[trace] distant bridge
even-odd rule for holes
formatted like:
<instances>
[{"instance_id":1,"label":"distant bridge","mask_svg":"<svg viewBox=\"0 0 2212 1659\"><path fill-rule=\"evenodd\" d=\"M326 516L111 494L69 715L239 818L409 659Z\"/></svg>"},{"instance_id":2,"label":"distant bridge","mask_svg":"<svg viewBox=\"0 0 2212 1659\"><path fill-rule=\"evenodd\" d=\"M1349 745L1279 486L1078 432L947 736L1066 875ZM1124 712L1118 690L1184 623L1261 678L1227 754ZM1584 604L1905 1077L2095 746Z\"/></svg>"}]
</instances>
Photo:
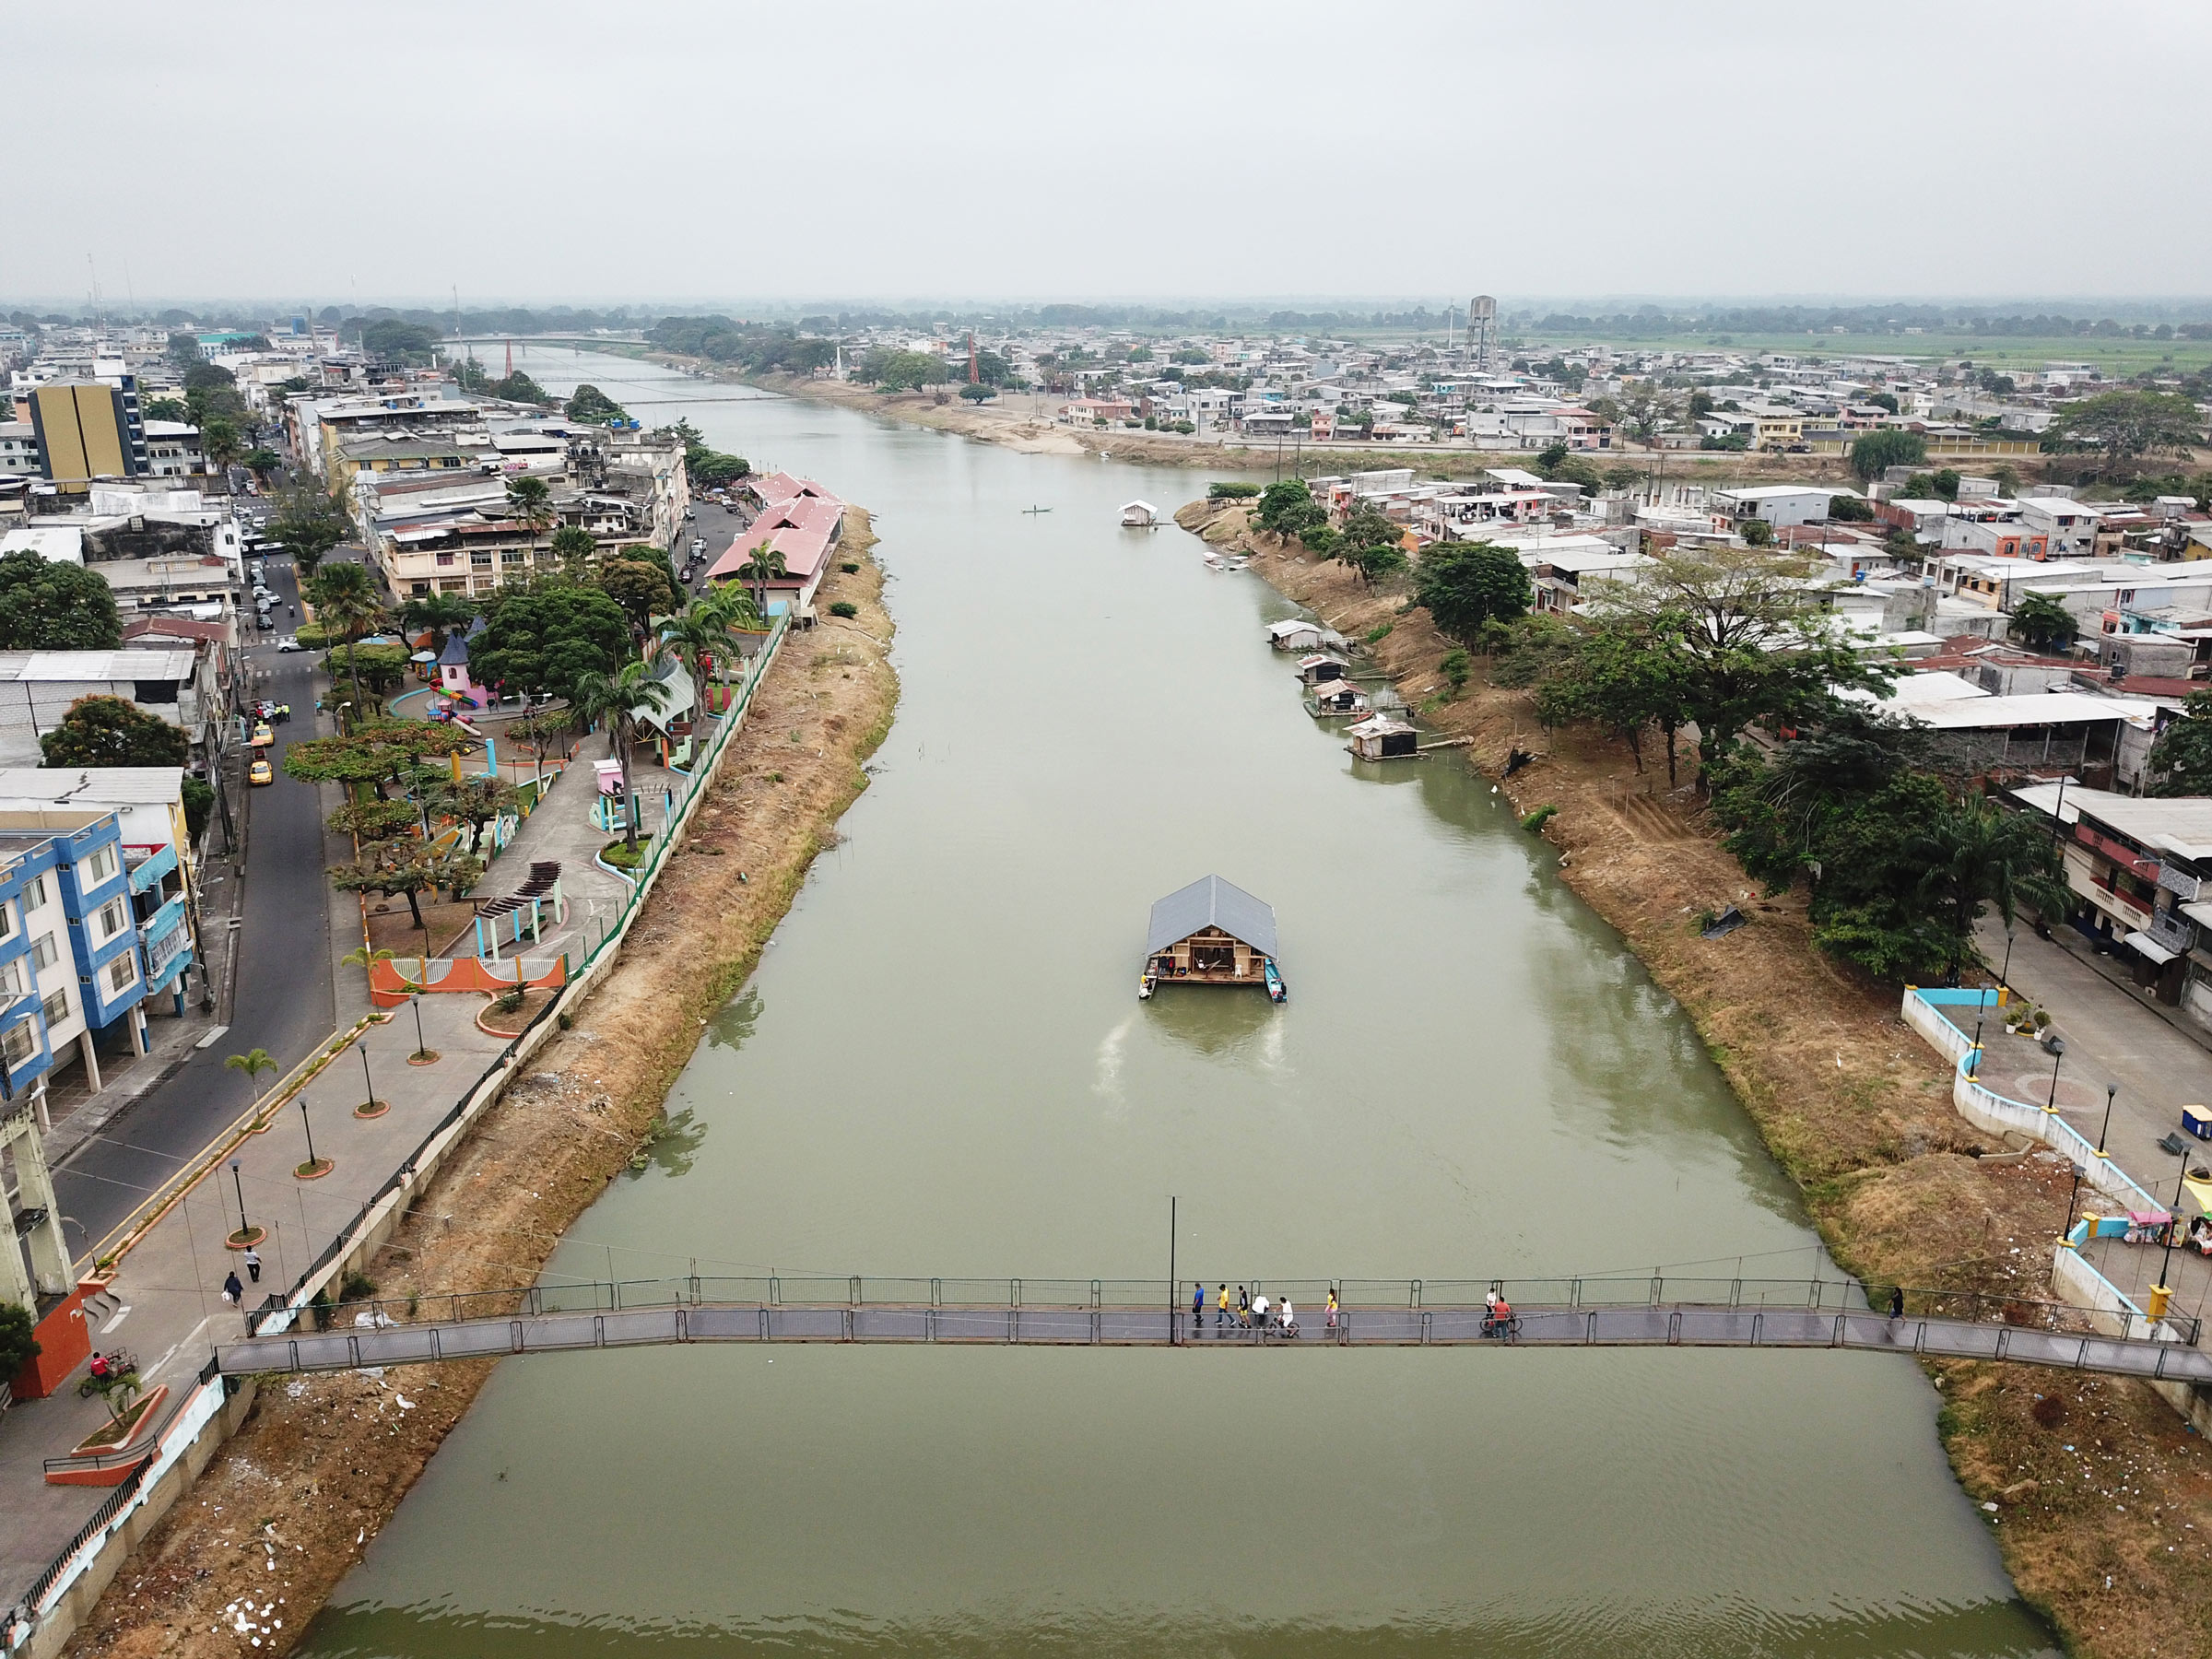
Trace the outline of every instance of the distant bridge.
<instances>
[{"instance_id":1,"label":"distant bridge","mask_svg":"<svg viewBox=\"0 0 2212 1659\"><path fill-rule=\"evenodd\" d=\"M1487 1308L1478 1300L1423 1306L1418 1284L1407 1305L1347 1305L1332 1329L1318 1300L1300 1308L1296 1339L1217 1321L1212 1307L1195 1322L1190 1309L1110 1303L1094 1290L1088 1306L1069 1299L1040 1302L1016 1286L1005 1303L863 1300L856 1290L846 1300L784 1302L773 1294L745 1301L672 1298L649 1306L621 1306L621 1287L597 1286L505 1293L514 1311L472 1317L396 1323L381 1308L371 1308L354 1328L264 1335L217 1347L216 1364L225 1373L307 1372L555 1352L704 1343L795 1343L1128 1347L1172 1346L1220 1349L1412 1347L1825 1348L2021 1363L2155 1380L2212 1383L2212 1355L2184 1342L2119 1338L2095 1332L1911 1312L1894 1319L1865 1306L1818 1305L1845 1288L1830 1281L1794 1305L1756 1301L1665 1302L1657 1278L1648 1299L1594 1303L1579 1282L1570 1305L1517 1305L1517 1326L1510 1335L1484 1335ZM543 1305L561 1290L582 1290L609 1305L563 1309Z\"/></svg>"}]
</instances>

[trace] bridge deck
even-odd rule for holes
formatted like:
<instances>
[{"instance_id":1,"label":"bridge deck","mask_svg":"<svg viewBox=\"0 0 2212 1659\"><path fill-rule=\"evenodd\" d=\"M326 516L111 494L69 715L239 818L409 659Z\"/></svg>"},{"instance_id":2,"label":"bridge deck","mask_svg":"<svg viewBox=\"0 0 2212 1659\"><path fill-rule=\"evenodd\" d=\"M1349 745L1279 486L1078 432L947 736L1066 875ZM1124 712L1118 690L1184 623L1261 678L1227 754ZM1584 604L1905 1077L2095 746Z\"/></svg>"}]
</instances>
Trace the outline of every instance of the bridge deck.
<instances>
[{"instance_id":1,"label":"bridge deck","mask_svg":"<svg viewBox=\"0 0 2212 1659\"><path fill-rule=\"evenodd\" d=\"M1877 1312L1690 1305L1596 1308L1522 1308L1518 1333L1509 1340L1482 1335L1483 1306L1347 1310L1333 1331L1310 1315L1295 1339L1203 1323L1194 1335L1189 1313L1162 1310L1045 1306L798 1305L701 1303L592 1312L544 1313L265 1336L217 1347L218 1364L227 1373L313 1371L535 1353L702 1342L1014 1345L1221 1348L1413 1346L1819 1347L2011 1361L2147 1378L2212 1383L2212 1355L2189 1346L1931 1317L1888 1318Z\"/></svg>"}]
</instances>

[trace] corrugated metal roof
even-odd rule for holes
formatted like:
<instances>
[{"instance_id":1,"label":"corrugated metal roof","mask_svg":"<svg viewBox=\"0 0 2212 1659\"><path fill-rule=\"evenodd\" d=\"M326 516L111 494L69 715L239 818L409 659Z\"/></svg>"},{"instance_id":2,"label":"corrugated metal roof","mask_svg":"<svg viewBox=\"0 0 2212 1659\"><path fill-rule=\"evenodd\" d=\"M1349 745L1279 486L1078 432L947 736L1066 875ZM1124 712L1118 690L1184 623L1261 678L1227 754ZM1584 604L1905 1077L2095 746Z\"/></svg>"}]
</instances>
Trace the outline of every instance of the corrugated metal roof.
<instances>
[{"instance_id":1,"label":"corrugated metal roof","mask_svg":"<svg viewBox=\"0 0 2212 1659\"><path fill-rule=\"evenodd\" d=\"M1147 945L1147 956L1207 927L1217 927L1271 958L1277 951L1276 924L1272 907L1218 876L1208 876L1157 901L1152 908Z\"/></svg>"},{"instance_id":2,"label":"corrugated metal roof","mask_svg":"<svg viewBox=\"0 0 2212 1659\"><path fill-rule=\"evenodd\" d=\"M0 653L0 679L40 682L183 681L192 678L197 655L194 649L164 647L114 650L50 651Z\"/></svg>"}]
</instances>

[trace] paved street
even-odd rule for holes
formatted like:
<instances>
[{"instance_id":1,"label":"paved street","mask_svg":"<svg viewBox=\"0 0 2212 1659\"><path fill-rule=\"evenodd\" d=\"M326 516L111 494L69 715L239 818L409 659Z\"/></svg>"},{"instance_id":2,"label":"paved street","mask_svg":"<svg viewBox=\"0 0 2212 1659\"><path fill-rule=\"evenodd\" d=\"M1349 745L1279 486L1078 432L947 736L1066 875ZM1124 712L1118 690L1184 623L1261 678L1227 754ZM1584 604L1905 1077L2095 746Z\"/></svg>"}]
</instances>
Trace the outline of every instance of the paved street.
<instances>
[{"instance_id":1,"label":"paved street","mask_svg":"<svg viewBox=\"0 0 2212 1659\"><path fill-rule=\"evenodd\" d=\"M248 618L249 662L260 682L249 694L291 703L295 717L275 726L277 781L231 803L245 822L248 855L238 964L227 1032L83 1146L54 1174L70 1246L83 1258L247 1104L241 1075L224 1066L227 1055L263 1046L288 1070L335 1025L322 805L316 788L283 777L279 762L288 744L315 735L314 653L277 653L274 641L281 631L256 635ZM271 560L268 583L279 595L278 615L299 596L289 560ZM231 868L227 861L210 861L209 872ZM211 844L222 844L220 825L210 832Z\"/></svg>"},{"instance_id":2,"label":"paved street","mask_svg":"<svg viewBox=\"0 0 2212 1659\"><path fill-rule=\"evenodd\" d=\"M1984 1029L1984 1081L2003 1094L2039 1106L2051 1099L2056 1072L2056 1104L2066 1122L2095 1145L2104 1131L2107 1084L2118 1084L2106 1147L2115 1163L2169 1209L2174 1205L2181 1160L2157 1144L2179 1129L2182 1105L2212 1101L2212 1053L2138 1003L2134 993L2113 985L2079 956L2023 928L2017 929L2008 977L2011 983L2048 1011L2067 1049L2056 1062L2029 1037L2008 1037L1994 1020ZM2159 1248L2107 1241L2087 1253L2111 1281L2139 1303L2158 1277L2164 1253ZM2212 1315L2212 1264L2177 1251L2172 1263L2177 1308L2191 1315ZM1992 964L2003 963L2006 942L2000 928L1986 920L1977 939ZM2192 1164L2212 1163L2212 1146L2183 1137ZM2093 1196L2084 1198L2085 1209L2099 1205Z\"/></svg>"}]
</instances>

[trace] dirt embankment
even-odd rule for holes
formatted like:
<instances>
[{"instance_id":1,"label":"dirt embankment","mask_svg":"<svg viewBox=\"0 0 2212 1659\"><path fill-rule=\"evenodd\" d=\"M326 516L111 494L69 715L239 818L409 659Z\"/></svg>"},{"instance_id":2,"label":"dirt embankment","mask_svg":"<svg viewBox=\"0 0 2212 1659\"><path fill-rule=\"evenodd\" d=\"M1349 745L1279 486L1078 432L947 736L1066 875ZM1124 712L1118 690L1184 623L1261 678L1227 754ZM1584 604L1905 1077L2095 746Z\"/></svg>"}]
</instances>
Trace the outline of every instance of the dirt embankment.
<instances>
[{"instance_id":1,"label":"dirt embankment","mask_svg":"<svg viewBox=\"0 0 2212 1659\"><path fill-rule=\"evenodd\" d=\"M888 658L892 629L865 516L855 512L842 547L856 573L831 572L820 595L822 625L786 642L679 854L654 890L617 969L575 1013L575 1025L543 1050L420 1198L406 1227L370 1268L382 1299L448 1290L490 1290L530 1284L565 1228L594 1201L653 1131L671 1079L692 1053L701 1023L749 972L834 822L866 783L862 765L888 730L898 689ZM241 1430L112 1584L70 1645L76 1655L282 1655L391 1513L489 1374L489 1364L455 1364L271 1382ZM829 604L844 598L859 607L853 620L829 618Z\"/></svg>"},{"instance_id":2,"label":"dirt embankment","mask_svg":"<svg viewBox=\"0 0 2212 1659\"><path fill-rule=\"evenodd\" d=\"M1582 730L1544 730L1525 693L1477 681L1452 701L1439 664L1449 644L1399 591L1368 591L1350 570L1250 530L1246 508L1193 502L1176 519L1212 544L1251 552L1253 571L1356 641L1387 628L1368 648L1431 728L1470 737L1473 761L1496 777L1514 747L1536 757L1504 785L1520 812L1556 806L1542 830L1575 889L1622 935L1656 980L1686 1007L1775 1155L1798 1182L1836 1258L1873 1280L2048 1299L2048 1255L2069 1203L2066 1171L2055 1156L2001 1161L1972 1156L1998 1148L1951 1108L1948 1067L1900 1020L1897 993L1840 967L1813 946L1801 896L1765 897L1722 845L1690 786L1695 756L1685 753L1679 786L1669 788L1665 752L1648 742L1641 772L1623 746ZM1962 1484L1989 1514L2017 1585L2087 1654L2212 1653L2212 1456L2165 1404L2141 1384L2015 1367L1945 1364L1929 1368L1946 1396L1943 1436ZM1714 942L1700 937L1700 913L1737 903L1752 924Z\"/></svg>"},{"instance_id":3,"label":"dirt embankment","mask_svg":"<svg viewBox=\"0 0 2212 1659\"><path fill-rule=\"evenodd\" d=\"M1071 428L1049 416L1065 398L1009 392L993 403L971 406L947 390L888 394L857 383L781 374L741 376L704 359L654 354L655 360L794 396L875 414L1034 453L1100 453L1136 463L1222 472L1286 470L1294 465L1305 476L1409 467L1424 477L1472 477L1491 467L1526 466L1534 453L1301 444L1223 444L1210 440L1120 428ZM1757 482L1846 481L1849 471L1839 459L1814 456L1628 450L1586 454L1600 469L1621 465L1658 474L1668 483L1698 483L1712 487Z\"/></svg>"}]
</instances>

